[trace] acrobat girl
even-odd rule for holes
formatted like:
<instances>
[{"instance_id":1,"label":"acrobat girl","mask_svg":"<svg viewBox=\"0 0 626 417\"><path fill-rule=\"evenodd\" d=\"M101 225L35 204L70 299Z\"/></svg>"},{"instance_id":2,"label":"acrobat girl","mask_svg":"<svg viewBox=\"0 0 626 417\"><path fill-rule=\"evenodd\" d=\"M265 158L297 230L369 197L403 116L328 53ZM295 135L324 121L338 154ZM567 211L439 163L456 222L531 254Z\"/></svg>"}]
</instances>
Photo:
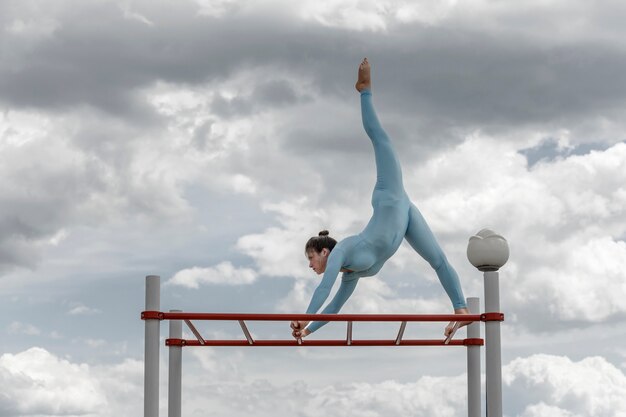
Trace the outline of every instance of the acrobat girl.
<instances>
[{"instance_id":1,"label":"acrobat girl","mask_svg":"<svg viewBox=\"0 0 626 417\"><path fill-rule=\"evenodd\" d=\"M400 164L392 144L377 118L372 102L370 65L366 57L359 66L356 88L360 95L363 126L373 145L377 172L377 178L372 197L373 215L364 230L360 233L337 242L324 231L309 240L305 247L305 253L309 261L309 265L318 275L323 273L323 278L314 293L307 309L306 314L316 314L328 297L338 274L342 272L341 283L336 295L320 313L325 314L334 314L338 312L353 292L360 278L374 276L397 250L405 238L415 251L432 266L452 303L455 314L469 314L457 274L447 259L422 215L417 208L409 199L404 189ZM297 339L305 337L327 323L325 322L292 321L293 336ZM460 327L470 322L457 321L449 324L444 331L446 344Z\"/></svg>"}]
</instances>

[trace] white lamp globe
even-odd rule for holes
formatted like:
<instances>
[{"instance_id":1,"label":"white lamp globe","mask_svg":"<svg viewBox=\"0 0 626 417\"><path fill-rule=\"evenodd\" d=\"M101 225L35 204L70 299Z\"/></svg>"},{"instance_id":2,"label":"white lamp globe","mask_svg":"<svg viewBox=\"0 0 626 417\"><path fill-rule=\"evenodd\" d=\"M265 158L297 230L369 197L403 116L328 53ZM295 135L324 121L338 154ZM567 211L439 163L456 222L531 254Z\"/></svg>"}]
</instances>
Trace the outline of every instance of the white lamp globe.
<instances>
[{"instance_id":1,"label":"white lamp globe","mask_svg":"<svg viewBox=\"0 0 626 417\"><path fill-rule=\"evenodd\" d=\"M475 235L470 237L467 250L467 256L471 264L481 271L496 271L506 263L509 257L509 249L508 244L505 238L488 229L483 229Z\"/></svg>"}]
</instances>

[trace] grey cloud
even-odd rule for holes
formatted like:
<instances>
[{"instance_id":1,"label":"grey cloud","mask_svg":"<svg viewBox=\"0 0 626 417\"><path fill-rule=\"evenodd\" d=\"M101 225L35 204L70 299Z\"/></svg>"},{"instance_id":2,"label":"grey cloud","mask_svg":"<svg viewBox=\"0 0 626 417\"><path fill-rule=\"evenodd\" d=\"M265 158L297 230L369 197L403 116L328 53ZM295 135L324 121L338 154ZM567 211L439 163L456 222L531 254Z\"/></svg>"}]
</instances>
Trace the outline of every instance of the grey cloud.
<instances>
[{"instance_id":1,"label":"grey cloud","mask_svg":"<svg viewBox=\"0 0 626 417\"><path fill-rule=\"evenodd\" d=\"M253 104L251 100L239 97L234 98L229 100L218 94L213 100L211 107L215 114L224 118L229 118L235 115L243 116L248 115L252 112Z\"/></svg>"},{"instance_id":2,"label":"grey cloud","mask_svg":"<svg viewBox=\"0 0 626 417\"><path fill-rule=\"evenodd\" d=\"M212 127L214 122L212 121L206 121L194 129L193 133L192 142L196 149L202 151L206 150L209 143L210 143Z\"/></svg>"},{"instance_id":3,"label":"grey cloud","mask_svg":"<svg viewBox=\"0 0 626 417\"><path fill-rule=\"evenodd\" d=\"M356 63L366 54L373 61L375 100L383 123L393 137L402 156L413 162L423 160L436 148L461 141L466 133L474 129L518 130L527 124L574 125L582 118L592 118L620 108L625 88L626 60L619 45L592 41L550 42L549 37L530 37L519 31L497 33L492 27L482 30L469 20L455 28L448 26L390 25L388 33L360 33L303 22L295 23L282 17L237 14L236 7L222 18L199 17L194 3L179 2L175 7L136 2L133 9L155 23L153 27L126 18L117 4L105 3L70 3L49 12L60 23L50 37L28 42L15 34L7 35L1 43L3 57L8 57L0 67L0 99L8 106L36 107L48 111L67 111L87 107L114 115L101 121L86 120L72 139L72 144L116 175L120 194L142 191L128 181L138 145L161 146L158 138L151 142L145 138L167 125L167 121L155 115L141 92L160 80L184 86L215 84L258 66L276 69L275 80L257 79L249 86L250 95L227 100L218 95L211 105L214 112L224 118L243 116L268 107L289 108L316 95L355 106L350 116L342 118L335 108L321 109L314 115L285 114L278 148L268 148L224 163L259 179L276 179L275 161L284 164L284 159L272 156L272 151L307 157L308 163L297 160L281 166L284 172L297 172L303 177L282 175L272 183L275 190L306 189L307 174L331 172L329 184L339 175L354 183L363 179L350 174L372 169L369 146L360 126L354 81ZM212 120L207 120L194 130L191 144L208 152L213 142ZM35 11L14 6L4 10L4 24ZM130 206L147 211L146 192L127 196ZM281 79L283 74L309 82L308 95L301 96L293 82ZM54 204L61 214L91 191ZM91 188L100 181L98 172L92 178ZM56 230L52 227L38 236L46 236ZM346 155L338 165L334 155ZM48 224L64 224L56 218ZM532 20L535 16L522 15L522 19Z\"/></svg>"},{"instance_id":4,"label":"grey cloud","mask_svg":"<svg viewBox=\"0 0 626 417\"><path fill-rule=\"evenodd\" d=\"M411 55L401 58L406 69L402 73L387 67L398 64L396 57L389 57L390 64L384 63L379 70L383 82L387 84L406 107L446 125L446 121L458 126L489 128L503 130L526 124L573 124L577 116L594 117L615 106L620 107L625 92L622 71L626 63L626 57L616 49L582 44L567 48L554 45L540 45L531 43L527 40L510 38L498 39L460 32L451 35L452 41L446 40L443 33L434 32L431 47L427 43L427 34L418 35Z\"/></svg>"},{"instance_id":5,"label":"grey cloud","mask_svg":"<svg viewBox=\"0 0 626 417\"><path fill-rule=\"evenodd\" d=\"M275 80L268 82L257 87L254 94L255 101L265 104L270 104L274 103L281 106L285 106L293 104L298 101L298 96L294 90L288 82Z\"/></svg>"},{"instance_id":6,"label":"grey cloud","mask_svg":"<svg viewBox=\"0 0 626 417\"><path fill-rule=\"evenodd\" d=\"M72 13L60 13L60 26L52 37L29 49L13 39L3 41L3 53L9 47L23 50L18 57L2 66L1 98L10 105L55 108L89 104L126 118L150 117L150 110L137 98L140 90L159 80L190 85L226 79L236 71L261 65L271 65L284 71L312 78L316 89L324 94L343 95L350 91L358 61L364 55L370 56L374 65L375 88L384 89L388 101L400 115L438 121L440 126L448 124L469 127L510 128L511 124L538 123L573 123L582 115L593 117L611 108L620 107L626 88L626 57L619 45L594 42L550 43L548 38L536 39L519 32L495 33L473 26L471 20L455 27L422 27L415 25L391 25L387 33L359 34L336 28L322 27L314 23L296 25L287 19L230 14L224 19L197 16L197 8L191 3L179 2L175 8L144 3L135 4L137 11L156 24L152 27L124 18L123 13L115 4L74 4ZM294 102L293 92L283 83L258 87L253 99L281 105ZM218 100L215 107L223 115L250 111L250 105L236 99L229 107ZM530 21L536 16L522 16Z\"/></svg>"},{"instance_id":7,"label":"grey cloud","mask_svg":"<svg viewBox=\"0 0 626 417\"><path fill-rule=\"evenodd\" d=\"M125 216L140 217L146 213L169 216L170 210L179 208L176 194L164 192L164 187L159 178L153 178L137 171L135 160L137 146L145 146L147 139L125 125L116 125L115 120L83 112L80 127L71 135L64 137L57 131L49 132L44 138L16 147L5 147L0 154L0 191L0 271L17 266L32 268L39 263L42 248L50 244L50 240L63 229L70 229L78 225L89 226L113 219L123 212ZM152 167L141 167L142 171L148 170ZM74 119L66 118L72 124Z\"/></svg>"},{"instance_id":8,"label":"grey cloud","mask_svg":"<svg viewBox=\"0 0 626 417\"><path fill-rule=\"evenodd\" d=\"M228 99L219 94L213 99L211 107L212 111L218 116L228 119L228 118L246 116L270 108L281 108L311 100L311 97L304 95L302 96L298 94L290 83L284 80L273 80L267 82L261 83L255 87L251 95L247 97L238 96L231 99Z\"/></svg>"},{"instance_id":9,"label":"grey cloud","mask_svg":"<svg viewBox=\"0 0 626 417\"><path fill-rule=\"evenodd\" d=\"M8 54L7 49L12 47L12 62L6 62L1 71L3 76L0 91L3 101L12 105L54 109L89 104L120 115L133 108L132 97L137 90L150 85L157 80L193 84L226 78L233 70L247 66L272 62L283 48L276 48L273 54L271 45L281 45L286 37L293 36L294 27L287 27L280 30L271 30L266 23L253 18L237 18L227 21L198 17L192 2L179 2L176 8L158 7L151 3L148 10L143 11L156 26L152 28L124 18L121 10L113 3L88 4L75 4L72 13L59 13L60 26L51 37L33 45L24 45L16 35L2 43L3 53ZM273 93L271 88L260 92L270 100ZM277 95L283 101L286 96L284 91ZM16 9L13 17L22 18Z\"/></svg>"},{"instance_id":10,"label":"grey cloud","mask_svg":"<svg viewBox=\"0 0 626 417\"><path fill-rule=\"evenodd\" d=\"M80 209L80 204L86 200L100 182L93 167L79 163L62 167L53 162L39 164L24 164L25 159L30 155L39 154L28 148L11 156L14 160L4 159L4 163L9 172L0 182L3 192L0 198L1 211L0 218L0 268L13 264L32 267L38 259L37 242L52 236L72 219ZM46 159L41 157L38 162L42 162Z\"/></svg>"}]
</instances>

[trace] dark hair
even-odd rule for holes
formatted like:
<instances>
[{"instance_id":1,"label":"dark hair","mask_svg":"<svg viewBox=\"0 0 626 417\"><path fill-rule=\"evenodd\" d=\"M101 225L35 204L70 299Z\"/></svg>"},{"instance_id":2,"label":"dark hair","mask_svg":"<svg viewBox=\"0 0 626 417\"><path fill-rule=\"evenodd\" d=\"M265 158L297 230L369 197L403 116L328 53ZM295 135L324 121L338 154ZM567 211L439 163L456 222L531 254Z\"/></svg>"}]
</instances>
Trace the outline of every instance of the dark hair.
<instances>
[{"instance_id":1,"label":"dark hair","mask_svg":"<svg viewBox=\"0 0 626 417\"><path fill-rule=\"evenodd\" d=\"M328 230L324 230L319 232L318 236L311 237L308 241L305 246L305 253L307 253L311 250L314 250L318 253L322 251L322 249L326 248L332 251L334 247L337 243L337 241L329 236Z\"/></svg>"}]
</instances>

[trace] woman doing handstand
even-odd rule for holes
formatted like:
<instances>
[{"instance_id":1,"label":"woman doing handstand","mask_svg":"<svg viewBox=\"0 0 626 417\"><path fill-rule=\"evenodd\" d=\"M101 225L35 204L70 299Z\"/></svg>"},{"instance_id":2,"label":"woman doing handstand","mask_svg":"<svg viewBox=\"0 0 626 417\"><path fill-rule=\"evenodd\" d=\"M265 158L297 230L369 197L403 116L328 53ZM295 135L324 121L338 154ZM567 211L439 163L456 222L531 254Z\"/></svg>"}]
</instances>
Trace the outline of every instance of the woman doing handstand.
<instances>
[{"instance_id":1,"label":"woman doing handstand","mask_svg":"<svg viewBox=\"0 0 626 417\"><path fill-rule=\"evenodd\" d=\"M372 102L370 65L366 57L359 66L356 88L360 93L363 126L374 147L377 174L377 178L372 197L373 215L362 233L346 238L338 243L324 231L307 242L305 252L311 268L318 274L324 274L321 282L314 293L306 313L316 314L328 297L339 273L343 272L339 289L334 297L321 313L326 314L337 313L353 292L359 279L377 274L384 264L397 250L404 239L431 265L452 302L455 314L469 314L457 274L448 261L420 212L409 199L403 187L401 167L389 138L378 120ZM299 339L319 329L325 322L292 321L293 337ZM444 330L447 344L458 328L470 322L451 322Z\"/></svg>"}]
</instances>

